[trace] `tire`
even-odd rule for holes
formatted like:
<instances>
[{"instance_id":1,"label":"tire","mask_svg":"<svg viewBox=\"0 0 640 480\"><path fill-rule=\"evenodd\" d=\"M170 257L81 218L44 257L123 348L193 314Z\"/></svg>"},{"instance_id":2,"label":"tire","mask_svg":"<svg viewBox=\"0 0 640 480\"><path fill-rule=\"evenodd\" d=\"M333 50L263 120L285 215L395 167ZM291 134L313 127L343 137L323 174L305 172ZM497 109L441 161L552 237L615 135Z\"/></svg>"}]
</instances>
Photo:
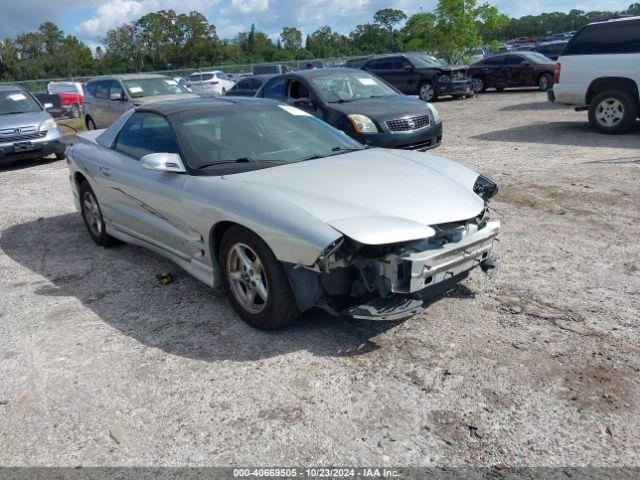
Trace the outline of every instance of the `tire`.
<instances>
[{"instance_id":1,"label":"tire","mask_svg":"<svg viewBox=\"0 0 640 480\"><path fill-rule=\"evenodd\" d=\"M472 90L476 93L480 93L486 91L487 86L483 78L481 77L473 77L472 80Z\"/></svg>"},{"instance_id":2,"label":"tire","mask_svg":"<svg viewBox=\"0 0 640 480\"><path fill-rule=\"evenodd\" d=\"M631 94L625 91L615 90L611 90L599 94L590 102L588 114L590 124L597 130L603 133L612 134L618 134L625 133L631 130L635 124L638 113L638 102Z\"/></svg>"},{"instance_id":3,"label":"tire","mask_svg":"<svg viewBox=\"0 0 640 480\"><path fill-rule=\"evenodd\" d=\"M428 81L423 81L419 86L418 91L418 95L420 99L427 102L436 100L437 96L433 87L432 83Z\"/></svg>"},{"instance_id":4,"label":"tire","mask_svg":"<svg viewBox=\"0 0 640 480\"><path fill-rule=\"evenodd\" d=\"M55 156L57 160L64 160L66 157L64 152L62 153L55 153Z\"/></svg>"},{"instance_id":5,"label":"tire","mask_svg":"<svg viewBox=\"0 0 640 480\"><path fill-rule=\"evenodd\" d=\"M117 243L117 240L106 232L105 224L100 207L94 192L86 181L83 181L80 186L79 191L80 196L81 214L89 233L95 243L103 247L109 247ZM87 201L93 205L91 207Z\"/></svg>"},{"instance_id":6,"label":"tire","mask_svg":"<svg viewBox=\"0 0 640 480\"><path fill-rule=\"evenodd\" d=\"M551 76L551 75L545 73L545 74L541 75L538 82L538 85L541 91L547 91L552 85L553 80Z\"/></svg>"},{"instance_id":7,"label":"tire","mask_svg":"<svg viewBox=\"0 0 640 480\"><path fill-rule=\"evenodd\" d=\"M269 248L256 234L240 226L233 226L223 236L219 250L219 262L224 289L234 309L245 322L254 327L264 330L273 330L282 327L297 317L300 313L283 268Z\"/></svg>"},{"instance_id":8,"label":"tire","mask_svg":"<svg viewBox=\"0 0 640 480\"><path fill-rule=\"evenodd\" d=\"M74 118L79 118L81 114L79 106L77 104L73 104L70 110L70 117L76 119Z\"/></svg>"},{"instance_id":9,"label":"tire","mask_svg":"<svg viewBox=\"0 0 640 480\"><path fill-rule=\"evenodd\" d=\"M97 128L95 123L93 119L89 116L87 116L85 122L87 130L96 130Z\"/></svg>"}]
</instances>

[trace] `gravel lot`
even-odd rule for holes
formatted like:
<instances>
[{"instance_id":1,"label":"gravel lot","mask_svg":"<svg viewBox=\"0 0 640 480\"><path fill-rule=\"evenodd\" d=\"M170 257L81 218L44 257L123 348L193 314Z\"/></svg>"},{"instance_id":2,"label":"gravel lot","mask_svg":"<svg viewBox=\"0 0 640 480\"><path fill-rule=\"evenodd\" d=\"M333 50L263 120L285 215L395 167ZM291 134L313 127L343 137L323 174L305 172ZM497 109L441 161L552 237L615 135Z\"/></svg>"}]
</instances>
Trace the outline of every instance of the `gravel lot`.
<instances>
[{"instance_id":1,"label":"gravel lot","mask_svg":"<svg viewBox=\"0 0 640 480\"><path fill-rule=\"evenodd\" d=\"M494 178L501 186L494 206L504 225L496 249L502 270L492 282L477 270L459 287L419 316L397 324L336 320L315 311L283 331L269 333L253 330L237 318L222 292L206 287L165 259L135 246L101 249L92 242L72 204L65 161L0 167L0 288L0 465L373 465L494 465L497 461L514 466L640 466L640 340L638 323L640 303L640 132L618 137L595 134L586 123L586 113L550 104L542 92L487 93L474 99L438 102L445 125L445 144L433 153L453 158ZM169 272L175 277L171 285L161 285L154 276Z\"/></svg>"}]
</instances>

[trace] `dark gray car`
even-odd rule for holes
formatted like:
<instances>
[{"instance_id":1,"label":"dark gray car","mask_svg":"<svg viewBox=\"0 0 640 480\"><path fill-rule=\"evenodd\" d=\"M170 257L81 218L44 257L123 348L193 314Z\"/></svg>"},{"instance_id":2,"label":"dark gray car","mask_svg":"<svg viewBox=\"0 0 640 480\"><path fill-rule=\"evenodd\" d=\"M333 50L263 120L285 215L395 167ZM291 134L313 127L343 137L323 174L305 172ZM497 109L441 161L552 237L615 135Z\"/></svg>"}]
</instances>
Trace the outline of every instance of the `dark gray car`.
<instances>
[{"instance_id":1,"label":"dark gray car","mask_svg":"<svg viewBox=\"0 0 640 480\"><path fill-rule=\"evenodd\" d=\"M163 101L188 98L198 98L175 80L164 75L152 74L128 74L124 75L104 76L94 78L88 81L85 88L84 103L84 121L88 130L105 128L110 125L126 111L134 107L139 106L151 101Z\"/></svg>"},{"instance_id":2,"label":"dark gray car","mask_svg":"<svg viewBox=\"0 0 640 480\"><path fill-rule=\"evenodd\" d=\"M4 85L0 87L0 160L14 160L37 159L53 154L60 159L64 158L65 145L62 140L62 136L55 121L38 100L28 91L18 86Z\"/></svg>"},{"instance_id":3,"label":"dark gray car","mask_svg":"<svg viewBox=\"0 0 640 480\"><path fill-rule=\"evenodd\" d=\"M442 138L442 125L436 108L431 104L403 94L383 80L364 71L345 68L334 68L297 71L275 77L268 81L255 96L273 99L287 103L321 119L362 143L374 146L415 150L424 150L438 146Z\"/></svg>"}]
</instances>

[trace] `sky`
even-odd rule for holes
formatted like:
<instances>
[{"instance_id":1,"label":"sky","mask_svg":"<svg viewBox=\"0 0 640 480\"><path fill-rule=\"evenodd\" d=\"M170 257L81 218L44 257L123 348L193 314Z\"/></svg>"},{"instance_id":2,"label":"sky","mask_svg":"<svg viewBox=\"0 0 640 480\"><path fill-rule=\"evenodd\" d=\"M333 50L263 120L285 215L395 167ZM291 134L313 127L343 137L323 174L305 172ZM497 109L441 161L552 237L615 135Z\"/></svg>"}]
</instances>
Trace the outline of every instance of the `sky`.
<instances>
[{"instance_id":1,"label":"sky","mask_svg":"<svg viewBox=\"0 0 640 480\"><path fill-rule=\"evenodd\" d=\"M252 23L275 40L283 26L297 26L305 35L324 25L330 25L335 32L347 33L357 24L370 22L375 11L387 7L400 9L409 15L421 11L431 11L437 0L198 0L0 0L0 38L13 37L22 32L34 31L42 21L51 20L60 26L66 34L73 34L94 48L108 30L128 21L135 20L146 13L162 9L173 9L180 14L195 10L201 12L215 25L219 38L232 38L238 31L247 31ZM556 11L568 11L574 8L585 10L623 10L636 0L487 0L503 12L512 17Z\"/></svg>"}]
</instances>

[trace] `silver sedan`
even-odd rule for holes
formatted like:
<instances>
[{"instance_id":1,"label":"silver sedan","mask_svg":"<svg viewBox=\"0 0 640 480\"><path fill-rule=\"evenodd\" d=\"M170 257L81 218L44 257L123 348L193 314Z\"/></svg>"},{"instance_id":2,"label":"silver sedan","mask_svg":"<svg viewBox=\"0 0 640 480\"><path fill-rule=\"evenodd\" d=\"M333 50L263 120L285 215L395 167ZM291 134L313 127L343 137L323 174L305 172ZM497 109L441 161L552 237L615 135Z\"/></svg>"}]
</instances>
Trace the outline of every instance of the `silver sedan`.
<instances>
[{"instance_id":1,"label":"silver sedan","mask_svg":"<svg viewBox=\"0 0 640 480\"><path fill-rule=\"evenodd\" d=\"M68 149L70 179L77 206L95 243L106 247L118 240L141 245L172 259L191 274L211 286L223 285L237 314L250 325L267 330L280 327L314 306L334 314L374 320L396 320L421 311L424 302L455 286L475 266L493 270L492 247L500 222L489 218L487 204L498 188L491 180L455 162L420 152L365 147L341 132L301 110L267 100L237 98L231 99L201 99L149 104L124 113L108 130L88 132Z\"/></svg>"}]
</instances>

